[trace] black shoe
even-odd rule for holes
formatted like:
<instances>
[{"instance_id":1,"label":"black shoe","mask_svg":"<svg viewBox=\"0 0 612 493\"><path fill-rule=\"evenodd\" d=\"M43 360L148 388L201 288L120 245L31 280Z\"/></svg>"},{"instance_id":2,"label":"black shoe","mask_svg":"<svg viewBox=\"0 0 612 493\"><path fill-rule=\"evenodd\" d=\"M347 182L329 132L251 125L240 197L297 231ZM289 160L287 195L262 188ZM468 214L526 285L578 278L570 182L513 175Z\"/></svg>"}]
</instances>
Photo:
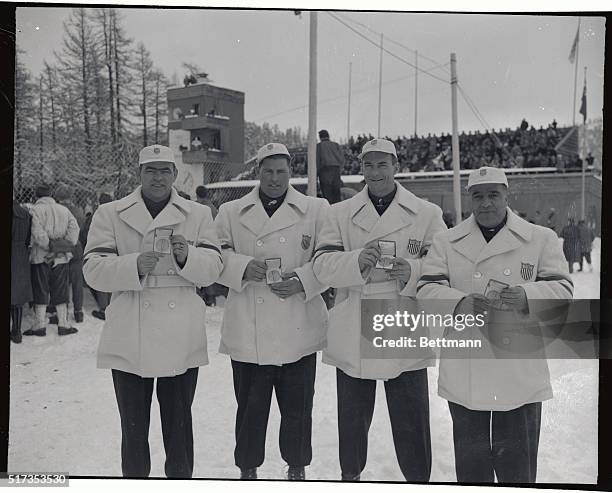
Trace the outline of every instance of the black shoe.
<instances>
[{"instance_id":1,"label":"black shoe","mask_svg":"<svg viewBox=\"0 0 612 493\"><path fill-rule=\"evenodd\" d=\"M342 474L341 479L343 481L360 481L360 474L354 475L348 475Z\"/></svg>"},{"instance_id":2,"label":"black shoe","mask_svg":"<svg viewBox=\"0 0 612 493\"><path fill-rule=\"evenodd\" d=\"M96 310L92 311L92 316L96 318L101 320L105 320L105 312L101 310Z\"/></svg>"},{"instance_id":3,"label":"black shoe","mask_svg":"<svg viewBox=\"0 0 612 493\"><path fill-rule=\"evenodd\" d=\"M10 335L11 341L18 344L22 342L22 336L21 332L14 331L10 333Z\"/></svg>"},{"instance_id":4,"label":"black shoe","mask_svg":"<svg viewBox=\"0 0 612 493\"><path fill-rule=\"evenodd\" d=\"M53 325L57 325L58 323L58 316L56 315L52 315L49 319L49 323Z\"/></svg>"},{"instance_id":5,"label":"black shoe","mask_svg":"<svg viewBox=\"0 0 612 493\"><path fill-rule=\"evenodd\" d=\"M82 323L84 319L84 316L82 311L76 311L78 312L74 312L75 322L78 323Z\"/></svg>"},{"instance_id":6,"label":"black shoe","mask_svg":"<svg viewBox=\"0 0 612 493\"><path fill-rule=\"evenodd\" d=\"M23 331L23 335L30 336L46 336L46 328L42 327L44 328L34 329L29 329L24 332Z\"/></svg>"},{"instance_id":7,"label":"black shoe","mask_svg":"<svg viewBox=\"0 0 612 493\"><path fill-rule=\"evenodd\" d=\"M58 335L61 336L77 333L78 331L79 330L73 327L58 327Z\"/></svg>"},{"instance_id":8,"label":"black shoe","mask_svg":"<svg viewBox=\"0 0 612 493\"><path fill-rule=\"evenodd\" d=\"M256 480L257 478L257 468L251 468L249 469L241 469L240 479L243 480Z\"/></svg>"},{"instance_id":9,"label":"black shoe","mask_svg":"<svg viewBox=\"0 0 612 493\"><path fill-rule=\"evenodd\" d=\"M287 480L294 481L304 481L305 479L305 468L302 466L289 466L289 467L287 471Z\"/></svg>"}]
</instances>

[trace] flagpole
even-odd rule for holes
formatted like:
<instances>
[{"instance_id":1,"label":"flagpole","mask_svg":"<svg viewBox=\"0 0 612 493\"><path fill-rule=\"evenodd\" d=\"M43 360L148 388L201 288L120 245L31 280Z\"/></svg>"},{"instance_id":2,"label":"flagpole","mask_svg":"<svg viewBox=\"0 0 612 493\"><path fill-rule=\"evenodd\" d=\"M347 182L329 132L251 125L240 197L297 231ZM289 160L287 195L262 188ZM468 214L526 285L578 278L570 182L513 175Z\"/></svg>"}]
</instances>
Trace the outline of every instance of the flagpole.
<instances>
[{"instance_id":1,"label":"flagpole","mask_svg":"<svg viewBox=\"0 0 612 493\"><path fill-rule=\"evenodd\" d=\"M575 68L574 87L573 108L573 112L572 125L575 126L576 124L576 113L577 79L577 71L579 55L579 45L580 27L581 19L579 16L579 21L577 33L577 37L575 58L574 63L575 61Z\"/></svg>"},{"instance_id":2,"label":"flagpole","mask_svg":"<svg viewBox=\"0 0 612 493\"><path fill-rule=\"evenodd\" d=\"M378 110L378 118L377 137L380 138L381 136L381 112L382 90L382 81L383 59L383 33L381 33L380 46L380 50L379 73L379 87Z\"/></svg>"},{"instance_id":3,"label":"flagpole","mask_svg":"<svg viewBox=\"0 0 612 493\"><path fill-rule=\"evenodd\" d=\"M347 123L347 145L350 139L350 121L351 99L351 89L352 67L352 62L349 62L349 68L348 89L348 102Z\"/></svg>"},{"instance_id":4,"label":"flagpole","mask_svg":"<svg viewBox=\"0 0 612 493\"><path fill-rule=\"evenodd\" d=\"M415 51L415 116L415 127L414 136L417 137L417 128L418 106L418 51Z\"/></svg>"},{"instance_id":5,"label":"flagpole","mask_svg":"<svg viewBox=\"0 0 612 493\"><path fill-rule=\"evenodd\" d=\"M586 112L587 114L586 102L584 99L582 104L586 104L585 105L583 116L583 128L582 151L582 159L581 194L581 218L584 220L586 217L585 212L586 206L585 202L586 202L585 198L586 192L585 188L586 176ZM586 78L587 68L585 65L584 70L584 91L586 91ZM585 94L583 91L583 99L585 98Z\"/></svg>"}]
</instances>

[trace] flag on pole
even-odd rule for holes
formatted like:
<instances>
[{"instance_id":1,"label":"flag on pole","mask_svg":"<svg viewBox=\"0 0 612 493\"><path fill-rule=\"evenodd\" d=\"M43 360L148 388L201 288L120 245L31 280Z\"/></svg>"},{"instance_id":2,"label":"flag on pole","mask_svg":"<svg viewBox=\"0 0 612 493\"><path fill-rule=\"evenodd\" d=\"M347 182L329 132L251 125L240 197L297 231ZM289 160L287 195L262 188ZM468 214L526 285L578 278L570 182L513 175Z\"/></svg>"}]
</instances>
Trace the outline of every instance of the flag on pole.
<instances>
[{"instance_id":1,"label":"flag on pole","mask_svg":"<svg viewBox=\"0 0 612 493\"><path fill-rule=\"evenodd\" d=\"M573 64L575 60L577 50L578 46L579 36L579 28L578 26L574 41L572 45L569 57L569 62Z\"/></svg>"},{"instance_id":2,"label":"flag on pole","mask_svg":"<svg viewBox=\"0 0 612 493\"><path fill-rule=\"evenodd\" d=\"M580 110L579 109L579 113L583 115L583 121L586 122L587 116L587 96L586 77L585 79L584 87L583 91Z\"/></svg>"}]
</instances>

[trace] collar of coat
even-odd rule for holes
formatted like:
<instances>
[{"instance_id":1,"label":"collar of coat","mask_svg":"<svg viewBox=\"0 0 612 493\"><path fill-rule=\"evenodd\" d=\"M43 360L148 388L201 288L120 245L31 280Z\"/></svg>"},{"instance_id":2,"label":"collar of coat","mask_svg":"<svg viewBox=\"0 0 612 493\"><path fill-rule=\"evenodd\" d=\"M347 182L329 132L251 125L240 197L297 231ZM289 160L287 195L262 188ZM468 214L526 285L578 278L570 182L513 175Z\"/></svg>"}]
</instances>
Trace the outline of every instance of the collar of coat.
<instances>
[{"instance_id":1,"label":"collar of coat","mask_svg":"<svg viewBox=\"0 0 612 493\"><path fill-rule=\"evenodd\" d=\"M502 254L520 247L531 240L534 226L517 215L507 208L507 221L504 227L487 243L482 234L473 214L454 228L448 231L448 238L454 249L475 263L480 262L490 257Z\"/></svg>"},{"instance_id":2,"label":"collar of coat","mask_svg":"<svg viewBox=\"0 0 612 493\"><path fill-rule=\"evenodd\" d=\"M349 216L354 224L367 232L366 243L382 238L415 222L417 215L424 205L424 201L413 194L396 181L397 191L390 204L382 216L378 213L369 196L367 185L359 192L349 199L341 203L340 207L349 207Z\"/></svg>"},{"instance_id":3,"label":"collar of coat","mask_svg":"<svg viewBox=\"0 0 612 493\"><path fill-rule=\"evenodd\" d=\"M162 227L167 227L178 224L186 220L186 215L191 211L192 206L190 202L179 195L174 187L172 189L170 200L164 209L153 219L147 209L141 194L141 186L138 186L132 193L121 199L115 202L115 207L121 219L134 229L144 236L149 231Z\"/></svg>"},{"instance_id":4,"label":"collar of coat","mask_svg":"<svg viewBox=\"0 0 612 493\"><path fill-rule=\"evenodd\" d=\"M259 197L259 185L256 185L252 191L237 201L238 212L240 221L243 225L259 238L278 230L289 227L301 220L308 210L308 202L310 198L299 192L289 184L285 200L271 218L266 213Z\"/></svg>"}]
</instances>

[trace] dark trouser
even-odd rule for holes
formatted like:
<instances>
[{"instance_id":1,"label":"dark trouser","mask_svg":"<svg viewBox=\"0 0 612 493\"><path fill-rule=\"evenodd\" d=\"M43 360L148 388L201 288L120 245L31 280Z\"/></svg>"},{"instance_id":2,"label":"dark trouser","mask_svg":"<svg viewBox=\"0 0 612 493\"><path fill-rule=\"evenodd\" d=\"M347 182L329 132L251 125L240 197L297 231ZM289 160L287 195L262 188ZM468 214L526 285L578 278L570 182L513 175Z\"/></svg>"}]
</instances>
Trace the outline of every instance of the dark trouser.
<instances>
[{"instance_id":1,"label":"dark trouser","mask_svg":"<svg viewBox=\"0 0 612 493\"><path fill-rule=\"evenodd\" d=\"M316 365L316 352L295 362L280 366L245 363L232 360L234 388L238 406L235 431L236 438L235 463L240 469L248 469L260 466L264 462L266 432L271 402L272 391L274 388L281 416L279 440L281 456L289 466L306 466L310 464L312 457L311 437L312 427L312 411Z\"/></svg>"},{"instance_id":2,"label":"dark trouser","mask_svg":"<svg viewBox=\"0 0 612 493\"><path fill-rule=\"evenodd\" d=\"M583 270L583 261L586 257L587 264L591 265L591 252L589 251L583 251L585 252L581 252L580 263L580 270Z\"/></svg>"},{"instance_id":3,"label":"dark trouser","mask_svg":"<svg viewBox=\"0 0 612 493\"><path fill-rule=\"evenodd\" d=\"M318 172L321 192L324 198L326 198L330 204L340 202L341 197L340 190L342 183L340 176L340 166L324 166Z\"/></svg>"},{"instance_id":4,"label":"dark trouser","mask_svg":"<svg viewBox=\"0 0 612 493\"><path fill-rule=\"evenodd\" d=\"M166 477L191 478L193 470L193 440L191 407L195 393L199 368L191 368L181 375L157 378L157 398L159 403L164 447L166 455L165 471ZM151 406L154 378L145 378L129 373L112 369L112 376L121 420L122 436L121 454L122 458L122 472L124 477L149 477L151 463L148 438Z\"/></svg>"},{"instance_id":5,"label":"dark trouser","mask_svg":"<svg viewBox=\"0 0 612 493\"><path fill-rule=\"evenodd\" d=\"M11 333L21 334L21 327L23 312L23 305L11 305L11 314L12 326Z\"/></svg>"},{"instance_id":6,"label":"dark trouser","mask_svg":"<svg viewBox=\"0 0 612 493\"><path fill-rule=\"evenodd\" d=\"M102 292L89 287L89 289L98 307L101 311L105 311L105 310L110 303L112 293Z\"/></svg>"},{"instance_id":7,"label":"dark trouser","mask_svg":"<svg viewBox=\"0 0 612 493\"><path fill-rule=\"evenodd\" d=\"M59 264L52 268L48 263L31 264L31 275L33 294L33 300L35 305L48 305L50 303L55 306L59 304L68 303L69 264Z\"/></svg>"},{"instance_id":8,"label":"dark trouser","mask_svg":"<svg viewBox=\"0 0 612 493\"><path fill-rule=\"evenodd\" d=\"M453 422L453 436L455 452L455 467L458 482L494 482L494 472L499 482L528 483L536 483L537 459L541 418L541 402L531 403L509 411L474 411L452 402L448 402Z\"/></svg>"},{"instance_id":9,"label":"dark trouser","mask_svg":"<svg viewBox=\"0 0 612 493\"><path fill-rule=\"evenodd\" d=\"M384 382L387 402L396 454L401 471L407 481L422 482L429 481L431 469L431 449L427 369L407 371L395 378ZM338 417L340 465L343 477L354 477L360 474L366 465L368 441L368 432L371 424L374 408L377 380L352 378L337 368Z\"/></svg>"},{"instance_id":10,"label":"dark trouser","mask_svg":"<svg viewBox=\"0 0 612 493\"><path fill-rule=\"evenodd\" d=\"M83 287L84 283L83 274L83 257L77 259L73 258L69 263L69 280L71 287L74 312L81 312L83 305Z\"/></svg>"}]
</instances>

